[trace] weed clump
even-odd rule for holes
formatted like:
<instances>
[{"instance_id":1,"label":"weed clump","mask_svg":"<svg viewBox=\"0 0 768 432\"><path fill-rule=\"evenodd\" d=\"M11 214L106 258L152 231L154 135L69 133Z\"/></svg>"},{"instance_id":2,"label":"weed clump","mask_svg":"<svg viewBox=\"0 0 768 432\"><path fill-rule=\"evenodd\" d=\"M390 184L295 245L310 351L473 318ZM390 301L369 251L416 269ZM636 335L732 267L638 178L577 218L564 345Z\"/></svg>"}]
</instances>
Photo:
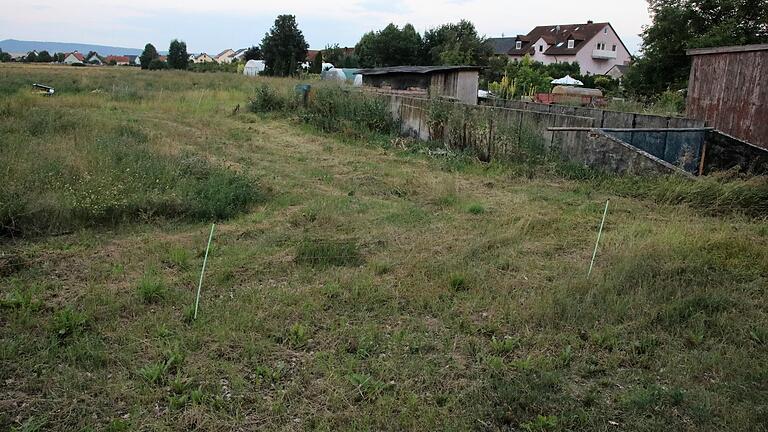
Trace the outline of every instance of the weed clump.
<instances>
[{"instance_id":1,"label":"weed clump","mask_svg":"<svg viewBox=\"0 0 768 432\"><path fill-rule=\"evenodd\" d=\"M470 214L476 215L480 215L486 212L485 207L481 204L478 203L474 203L469 206L467 210Z\"/></svg>"},{"instance_id":2,"label":"weed clump","mask_svg":"<svg viewBox=\"0 0 768 432\"><path fill-rule=\"evenodd\" d=\"M466 291L469 289L468 282L466 276L460 273L455 273L450 275L449 280L449 285L452 290L457 292L462 291Z\"/></svg>"},{"instance_id":3,"label":"weed clump","mask_svg":"<svg viewBox=\"0 0 768 432\"><path fill-rule=\"evenodd\" d=\"M53 331L61 340L69 337L78 335L85 331L89 325L89 318L83 313L77 311L71 307L67 307L55 313L53 320Z\"/></svg>"},{"instance_id":4,"label":"weed clump","mask_svg":"<svg viewBox=\"0 0 768 432\"><path fill-rule=\"evenodd\" d=\"M143 303L156 303L165 299L167 292L164 282L154 273L147 273L140 280L137 287L137 291Z\"/></svg>"}]
</instances>

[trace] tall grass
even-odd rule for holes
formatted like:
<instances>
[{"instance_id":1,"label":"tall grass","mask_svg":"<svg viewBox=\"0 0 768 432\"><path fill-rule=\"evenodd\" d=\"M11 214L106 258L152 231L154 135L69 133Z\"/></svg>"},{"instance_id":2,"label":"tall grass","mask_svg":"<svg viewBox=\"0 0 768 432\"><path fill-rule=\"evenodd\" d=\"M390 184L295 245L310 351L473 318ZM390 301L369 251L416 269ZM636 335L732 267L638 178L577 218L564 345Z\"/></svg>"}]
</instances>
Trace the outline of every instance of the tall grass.
<instances>
[{"instance_id":1,"label":"tall grass","mask_svg":"<svg viewBox=\"0 0 768 432\"><path fill-rule=\"evenodd\" d=\"M165 218L200 219L205 220L229 218L263 198L263 193L255 180L192 155L161 153L156 147L160 133L139 122L95 110L82 110L70 108L64 99L38 98L20 92L0 102L0 132L4 157L0 159L0 172L4 180L0 188L0 237L61 232L87 226L111 225L131 221L143 221Z\"/></svg>"}]
</instances>

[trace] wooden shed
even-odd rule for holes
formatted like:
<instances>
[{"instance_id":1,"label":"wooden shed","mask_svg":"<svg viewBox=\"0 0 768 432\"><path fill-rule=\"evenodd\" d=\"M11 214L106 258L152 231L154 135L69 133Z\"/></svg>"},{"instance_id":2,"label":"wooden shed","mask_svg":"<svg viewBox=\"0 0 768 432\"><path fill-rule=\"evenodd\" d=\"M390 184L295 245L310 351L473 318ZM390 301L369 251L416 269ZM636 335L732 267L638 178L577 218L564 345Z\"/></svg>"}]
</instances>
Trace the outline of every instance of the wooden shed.
<instances>
[{"instance_id":1,"label":"wooden shed","mask_svg":"<svg viewBox=\"0 0 768 432\"><path fill-rule=\"evenodd\" d=\"M444 97L454 99L472 105L477 105L479 72L482 68L478 66L400 66L382 68L362 69L357 72L363 77L363 86L390 91L433 97Z\"/></svg>"},{"instance_id":2,"label":"wooden shed","mask_svg":"<svg viewBox=\"0 0 768 432\"><path fill-rule=\"evenodd\" d=\"M689 81L687 107L687 117L706 121L708 126L757 146L768 149L768 44L697 49L688 50L687 54L692 57L692 67Z\"/></svg>"}]
</instances>

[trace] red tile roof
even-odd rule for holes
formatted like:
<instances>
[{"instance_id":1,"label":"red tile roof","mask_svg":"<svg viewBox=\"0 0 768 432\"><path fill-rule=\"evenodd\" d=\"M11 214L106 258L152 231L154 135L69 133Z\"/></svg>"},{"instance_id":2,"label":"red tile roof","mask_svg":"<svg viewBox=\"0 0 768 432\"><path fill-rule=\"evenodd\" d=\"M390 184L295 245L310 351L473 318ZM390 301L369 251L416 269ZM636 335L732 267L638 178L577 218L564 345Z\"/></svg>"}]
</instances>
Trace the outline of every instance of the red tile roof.
<instances>
[{"instance_id":1,"label":"red tile roof","mask_svg":"<svg viewBox=\"0 0 768 432\"><path fill-rule=\"evenodd\" d=\"M607 26L611 23L590 23L584 24L554 25L540 26L536 27L526 35L521 35L516 38L523 42L522 48L518 50L513 47L508 54L512 56L522 56L533 51L536 48L532 45L542 38L550 46L544 53L548 55L575 55L581 48L582 44L589 41ZM569 39L575 40L574 48L568 48L567 44Z\"/></svg>"},{"instance_id":2,"label":"red tile roof","mask_svg":"<svg viewBox=\"0 0 768 432\"><path fill-rule=\"evenodd\" d=\"M109 63L113 61L117 63L130 63L130 59L126 56L120 56L110 55L105 58L105 63Z\"/></svg>"},{"instance_id":3,"label":"red tile roof","mask_svg":"<svg viewBox=\"0 0 768 432\"><path fill-rule=\"evenodd\" d=\"M85 60L84 55L78 52L73 52L66 55L65 54L65 58L69 56L70 55L74 55L79 61L83 62Z\"/></svg>"}]
</instances>

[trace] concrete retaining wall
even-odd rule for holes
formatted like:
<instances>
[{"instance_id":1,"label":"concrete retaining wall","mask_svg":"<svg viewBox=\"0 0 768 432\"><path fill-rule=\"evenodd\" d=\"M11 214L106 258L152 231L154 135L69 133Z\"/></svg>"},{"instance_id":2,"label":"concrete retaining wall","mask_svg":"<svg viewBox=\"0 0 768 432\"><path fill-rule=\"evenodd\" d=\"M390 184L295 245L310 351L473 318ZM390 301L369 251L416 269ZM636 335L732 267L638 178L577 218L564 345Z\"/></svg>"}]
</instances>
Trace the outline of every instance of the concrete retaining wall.
<instances>
[{"instance_id":1,"label":"concrete retaining wall","mask_svg":"<svg viewBox=\"0 0 768 432\"><path fill-rule=\"evenodd\" d=\"M546 149L556 152L567 160L605 171L622 174L669 173L688 174L662 159L664 150L658 152L662 157L658 157L597 129L595 116L577 116L569 113L582 112L570 107L558 107L551 113L548 105L530 104L532 110L485 106L473 106L456 103L447 106L451 113L449 121L443 122L430 121L430 113L434 100L397 94L377 94L387 102L394 118L400 122L402 133L418 139L442 141L448 147L456 149L474 149L483 160L512 157L519 151L508 139L509 135L523 136L530 133ZM640 121L649 124L661 124L662 120L649 116L640 117L620 116L616 113L605 111L605 117L617 116L614 122L627 121ZM548 107L547 111L538 111L543 107Z\"/></svg>"},{"instance_id":2,"label":"concrete retaining wall","mask_svg":"<svg viewBox=\"0 0 768 432\"><path fill-rule=\"evenodd\" d=\"M529 102L510 100L489 99L481 103L490 106L500 106L508 108L532 111L555 113L592 118L596 121L593 126L601 128L700 128L705 126L705 121L678 117L673 117L611 111L592 108L544 104Z\"/></svg>"},{"instance_id":3,"label":"concrete retaining wall","mask_svg":"<svg viewBox=\"0 0 768 432\"><path fill-rule=\"evenodd\" d=\"M703 174L707 175L714 172L738 168L740 172L744 173L760 175L768 175L768 150L756 146L716 130L707 131L705 141Z\"/></svg>"},{"instance_id":4,"label":"concrete retaining wall","mask_svg":"<svg viewBox=\"0 0 768 432\"><path fill-rule=\"evenodd\" d=\"M388 101L393 116L400 122L402 133L422 140L438 140L459 148L473 148L486 153L489 158L500 157L506 154L506 150L501 146L496 145L495 139L500 130L522 132L523 130L537 134L545 144L552 141L552 133L548 128L557 127L592 127L594 120L590 118L486 106L473 106L455 103L451 105L453 115L460 119L466 119L458 124L454 123L448 126L442 126L430 122L430 99L411 97L395 94L378 94ZM483 130L477 131L470 123L479 121L484 124Z\"/></svg>"},{"instance_id":5,"label":"concrete retaining wall","mask_svg":"<svg viewBox=\"0 0 768 432\"><path fill-rule=\"evenodd\" d=\"M661 159L628 144L619 139L609 135L605 132L597 129L572 128L552 131L556 134L552 142L552 147L568 160L585 165L598 170L625 175L664 174L673 174L690 175L690 174Z\"/></svg>"}]
</instances>

